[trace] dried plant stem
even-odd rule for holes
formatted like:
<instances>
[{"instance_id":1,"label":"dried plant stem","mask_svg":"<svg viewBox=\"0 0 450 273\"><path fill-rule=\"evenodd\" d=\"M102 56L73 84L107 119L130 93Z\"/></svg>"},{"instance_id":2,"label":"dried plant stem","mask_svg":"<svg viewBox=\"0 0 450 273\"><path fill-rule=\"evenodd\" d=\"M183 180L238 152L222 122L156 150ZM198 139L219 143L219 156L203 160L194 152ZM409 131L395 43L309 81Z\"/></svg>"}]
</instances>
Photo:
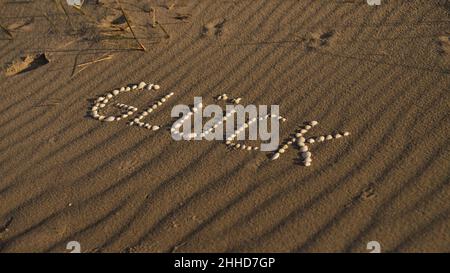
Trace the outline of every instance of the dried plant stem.
<instances>
[{"instance_id":1,"label":"dried plant stem","mask_svg":"<svg viewBox=\"0 0 450 273\"><path fill-rule=\"evenodd\" d=\"M152 7L150 10L151 15L152 19L152 27L155 28L157 24L156 17L156 10Z\"/></svg>"},{"instance_id":2,"label":"dried plant stem","mask_svg":"<svg viewBox=\"0 0 450 273\"><path fill-rule=\"evenodd\" d=\"M139 45L142 50L145 51L146 51L146 49L142 43L140 42L135 33L125 12L122 6L119 1L120 0L116 0L116 2L118 5L123 15L128 26L129 27L132 34L135 39Z\"/></svg>"},{"instance_id":3,"label":"dried plant stem","mask_svg":"<svg viewBox=\"0 0 450 273\"><path fill-rule=\"evenodd\" d=\"M1 28L3 32L4 32L12 39L14 38L11 32L5 27L0 24L0 30Z\"/></svg>"}]
</instances>

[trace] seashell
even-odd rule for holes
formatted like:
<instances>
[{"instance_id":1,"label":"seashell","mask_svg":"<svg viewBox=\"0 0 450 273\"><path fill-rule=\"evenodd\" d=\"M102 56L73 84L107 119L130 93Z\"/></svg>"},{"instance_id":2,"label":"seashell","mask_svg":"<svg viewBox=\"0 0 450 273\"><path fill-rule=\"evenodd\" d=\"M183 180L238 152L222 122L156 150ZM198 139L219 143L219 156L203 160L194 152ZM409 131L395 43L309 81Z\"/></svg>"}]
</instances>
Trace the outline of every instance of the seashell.
<instances>
[{"instance_id":1,"label":"seashell","mask_svg":"<svg viewBox=\"0 0 450 273\"><path fill-rule=\"evenodd\" d=\"M221 99L222 101L222 96L220 94L216 99L220 101Z\"/></svg>"},{"instance_id":2,"label":"seashell","mask_svg":"<svg viewBox=\"0 0 450 273\"><path fill-rule=\"evenodd\" d=\"M259 147L253 147L253 150L259 150Z\"/></svg>"},{"instance_id":3,"label":"seashell","mask_svg":"<svg viewBox=\"0 0 450 273\"><path fill-rule=\"evenodd\" d=\"M248 151L251 151L253 149L251 148L253 147L249 146L247 148Z\"/></svg>"},{"instance_id":4,"label":"seashell","mask_svg":"<svg viewBox=\"0 0 450 273\"><path fill-rule=\"evenodd\" d=\"M330 140L334 138L333 137L332 135L327 135L326 138L326 140Z\"/></svg>"},{"instance_id":5,"label":"seashell","mask_svg":"<svg viewBox=\"0 0 450 273\"><path fill-rule=\"evenodd\" d=\"M302 134L304 134L308 132L309 131L305 129L301 129L300 132Z\"/></svg>"},{"instance_id":6,"label":"seashell","mask_svg":"<svg viewBox=\"0 0 450 273\"><path fill-rule=\"evenodd\" d=\"M289 141L288 140L287 145L292 145L293 143L293 141Z\"/></svg>"},{"instance_id":7,"label":"seashell","mask_svg":"<svg viewBox=\"0 0 450 273\"><path fill-rule=\"evenodd\" d=\"M98 117L98 120L102 121L103 120L106 118L105 116L101 115Z\"/></svg>"},{"instance_id":8,"label":"seashell","mask_svg":"<svg viewBox=\"0 0 450 273\"><path fill-rule=\"evenodd\" d=\"M301 133L297 133L294 135L298 138L302 137L304 135Z\"/></svg>"},{"instance_id":9,"label":"seashell","mask_svg":"<svg viewBox=\"0 0 450 273\"><path fill-rule=\"evenodd\" d=\"M279 154L278 152L274 154L271 158L271 160L275 160L279 158L280 156L280 152Z\"/></svg>"},{"instance_id":10,"label":"seashell","mask_svg":"<svg viewBox=\"0 0 450 273\"><path fill-rule=\"evenodd\" d=\"M106 122L110 122L115 120L115 117L114 116L110 116L105 119Z\"/></svg>"},{"instance_id":11,"label":"seashell","mask_svg":"<svg viewBox=\"0 0 450 273\"><path fill-rule=\"evenodd\" d=\"M109 93L105 95L107 96L106 97L109 99L113 97L113 94Z\"/></svg>"},{"instance_id":12,"label":"seashell","mask_svg":"<svg viewBox=\"0 0 450 273\"><path fill-rule=\"evenodd\" d=\"M285 151L285 149L281 148L278 150L278 153L283 154Z\"/></svg>"},{"instance_id":13,"label":"seashell","mask_svg":"<svg viewBox=\"0 0 450 273\"><path fill-rule=\"evenodd\" d=\"M157 109L158 105L156 104L155 103L152 107L152 109Z\"/></svg>"},{"instance_id":14,"label":"seashell","mask_svg":"<svg viewBox=\"0 0 450 273\"><path fill-rule=\"evenodd\" d=\"M287 150L289 146L286 144L281 147L286 150L286 148Z\"/></svg>"},{"instance_id":15,"label":"seashell","mask_svg":"<svg viewBox=\"0 0 450 273\"><path fill-rule=\"evenodd\" d=\"M104 97L100 96L102 97L98 97L97 100L99 102L104 100L106 98Z\"/></svg>"},{"instance_id":16,"label":"seashell","mask_svg":"<svg viewBox=\"0 0 450 273\"><path fill-rule=\"evenodd\" d=\"M122 118L126 118L130 115L126 114L121 115Z\"/></svg>"},{"instance_id":17,"label":"seashell","mask_svg":"<svg viewBox=\"0 0 450 273\"><path fill-rule=\"evenodd\" d=\"M93 106L92 109L92 111L97 111L98 110L98 106Z\"/></svg>"},{"instance_id":18,"label":"seashell","mask_svg":"<svg viewBox=\"0 0 450 273\"><path fill-rule=\"evenodd\" d=\"M225 143L226 145L230 145L231 143L231 141L226 141Z\"/></svg>"},{"instance_id":19,"label":"seashell","mask_svg":"<svg viewBox=\"0 0 450 273\"><path fill-rule=\"evenodd\" d=\"M288 120L285 118L280 119L283 121L281 122L286 122Z\"/></svg>"},{"instance_id":20,"label":"seashell","mask_svg":"<svg viewBox=\"0 0 450 273\"><path fill-rule=\"evenodd\" d=\"M304 142L307 140L303 137L299 137L297 140L300 142Z\"/></svg>"},{"instance_id":21,"label":"seashell","mask_svg":"<svg viewBox=\"0 0 450 273\"><path fill-rule=\"evenodd\" d=\"M245 144L241 146L241 150L242 148L243 150L246 149L247 146Z\"/></svg>"},{"instance_id":22,"label":"seashell","mask_svg":"<svg viewBox=\"0 0 450 273\"><path fill-rule=\"evenodd\" d=\"M159 100L163 103L166 102L166 98L161 98L161 100Z\"/></svg>"},{"instance_id":23,"label":"seashell","mask_svg":"<svg viewBox=\"0 0 450 273\"><path fill-rule=\"evenodd\" d=\"M160 102L159 100L156 104L159 106L163 105L162 104L161 100Z\"/></svg>"},{"instance_id":24,"label":"seashell","mask_svg":"<svg viewBox=\"0 0 450 273\"><path fill-rule=\"evenodd\" d=\"M115 97L116 96L120 93L120 91L116 89L117 90L113 90L112 93Z\"/></svg>"},{"instance_id":25,"label":"seashell","mask_svg":"<svg viewBox=\"0 0 450 273\"><path fill-rule=\"evenodd\" d=\"M126 88L125 87L121 87L119 91L121 92L125 92Z\"/></svg>"},{"instance_id":26,"label":"seashell","mask_svg":"<svg viewBox=\"0 0 450 273\"><path fill-rule=\"evenodd\" d=\"M311 162L304 162L304 166L308 167L311 166Z\"/></svg>"},{"instance_id":27,"label":"seashell","mask_svg":"<svg viewBox=\"0 0 450 273\"><path fill-rule=\"evenodd\" d=\"M302 152L301 155L302 159L306 159L311 157L311 153L307 151L308 152Z\"/></svg>"},{"instance_id":28,"label":"seashell","mask_svg":"<svg viewBox=\"0 0 450 273\"><path fill-rule=\"evenodd\" d=\"M106 104L110 101L108 99L104 99L106 100L102 100L104 101L101 103Z\"/></svg>"},{"instance_id":29,"label":"seashell","mask_svg":"<svg viewBox=\"0 0 450 273\"><path fill-rule=\"evenodd\" d=\"M128 111L127 114L129 115L133 115L134 111Z\"/></svg>"},{"instance_id":30,"label":"seashell","mask_svg":"<svg viewBox=\"0 0 450 273\"><path fill-rule=\"evenodd\" d=\"M311 121L310 125L313 126L314 126L318 125L318 121L317 121L313 120L315 121Z\"/></svg>"},{"instance_id":31,"label":"seashell","mask_svg":"<svg viewBox=\"0 0 450 273\"><path fill-rule=\"evenodd\" d=\"M153 85L154 84L148 84L146 87L147 90L150 91L152 89Z\"/></svg>"},{"instance_id":32,"label":"seashell","mask_svg":"<svg viewBox=\"0 0 450 273\"><path fill-rule=\"evenodd\" d=\"M133 123L135 122L131 121L127 124L131 126L135 124Z\"/></svg>"},{"instance_id":33,"label":"seashell","mask_svg":"<svg viewBox=\"0 0 450 273\"><path fill-rule=\"evenodd\" d=\"M160 86L158 85L154 85L153 88L155 90L159 90L160 88Z\"/></svg>"},{"instance_id":34,"label":"seashell","mask_svg":"<svg viewBox=\"0 0 450 273\"><path fill-rule=\"evenodd\" d=\"M300 149L301 152L307 152L309 150L308 146L302 146Z\"/></svg>"},{"instance_id":35,"label":"seashell","mask_svg":"<svg viewBox=\"0 0 450 273\"><path fill-rule=\"evenodd\" d=\"M138 89L144 89L146 85L146 83L144 82L140 82L138 86Z\"/></svg>"},{"instance_id":36,"label":"seashell","mask_svg":"<svg viewBox=\"0 0 450 273\"><path fill-rule=\"evenodd\" d=\"M99 105L99 108L103 108L107 105L103 103Z\"/></svg>"},{"instance_id":37,"label":"seashell","mask_svg":"<svg viewBox=\"0 0 450 273\"><path fill-rule=\"evenodd\" d=\"M236 148L240 148L241 144L240 145L239 143L235 145Z\"/></svg>"},{"instance_id":38,"label":"seashell","mask_svg":"<svg viewBox=\"0 0 450 273\"><path fill-rule=\"evenodd\" d=\"M306 145L305 142L299 141L297 141L296 144L300 147L302 147Z\"/></svg>"},{"instance_id":39,"label":"seashell","mask_svg":"<svg viewBox=\"0 0 450 273\"><path fill-rule=\"evenodd\" d=\"M306 125L305 128L307 130L309 130L313 127L310 125Z\"/></svg>"},{"instance_id":40,"label":"seashell","mask_svg":"<svg viewBox=\"0 0 450 273\"><path fill-rule=\"evenodd\" d=\"M318 137L317 137L316 141L319 142L323 142L325 140L325 136L320 136Z\"/></svg>"},{"instance_id":41,"label":"seashell","mask_svg":"<svg viewBox=\"0 0 450 273\"><path fill-rule=\"evenodd\" d=\"M131 91L131 88L130 87L126 87L125 91L127 92Z\"/></svg>"},{"instance_id":42,"label":"seashell","mask_svg":"<svg viewBox=\"0 0 450 273\"><path fill-rule=\"evenodd\" d=\"M152 125L148 124L147 122L144 126L145 128L150 129L152 128Z\"/></svg>"},{"instance_id":43,"label":"seashell","mask_svg":"<svg viewBox=\"0 0 450 273\"><path fill-rule=\"evenodd\" d=\"M137 89L138 87L138 85L134 85L130 88L133 90Z\"/></svg>"},{"instance_id":44,"label":"seashell","mask_svg":"<svg viewBox=\"0 0 450 273\"><path fill-rule=\"evenodd\" d=\"M316 142L315 141L313 138L312 138L310 138L306 141L311 144Z\"/></svg>"},{"instance_id":45,"label":"seashell","mask_svg":"<svg viewBox=\"0 0 450 273\"><path fill-rule=\"evenodd\" d=\"M349 136L350 134L351 133L347 131L342 134L345 136Z\"/></svg>"},{"instance_id":46,"label":"seashell","mask_svg":"<svg viewBox=\"0 0 450 273\"><path fill-rule=\"evenodd\" d=\"M337 139L338 139L342 137L342 135L338 133L333 136Z\"/></svg>"}]
</instances>

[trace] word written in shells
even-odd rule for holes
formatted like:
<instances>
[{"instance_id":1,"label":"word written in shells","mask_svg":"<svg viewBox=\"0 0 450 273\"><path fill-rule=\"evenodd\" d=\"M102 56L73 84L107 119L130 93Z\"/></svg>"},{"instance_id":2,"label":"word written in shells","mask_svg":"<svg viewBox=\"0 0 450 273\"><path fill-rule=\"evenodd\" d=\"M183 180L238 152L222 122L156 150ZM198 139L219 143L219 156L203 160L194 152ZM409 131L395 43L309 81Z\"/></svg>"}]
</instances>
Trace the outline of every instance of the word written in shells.
<instances>
[{"instance_id":1,"label":"word written in shells","mask_svg":"<svg viewBox=\"0 0 450 273\"><path fill-rule=\"evenodd\" d=\"M109 122L118 121L129 118L127 125L132 126L136 126L155 131L159 130L162 126L149 124L142 121L145 118L175 94L173 92L166 94L156 102L141 112L134 118L131 117L138 111L137 107L132 106L117 102L113 105L122 110L120 114L107 116L101 114L101 110L105 108L107 104L111 102L120 94L135 91L144 91L159 90L161 86L154 84L147 84L141 81L141 83L116 89L97 98L91 108L90 113L93 118L100 121ZM312 128L318 125L317 121L306 122L296 129L293 137L282 143L272 155L270 160L277 160L288 150L289 146L294 145L300 150L300 160L303 166L311 166L312 162L312 154L310 150L310 146L315 143L320 143L342 138L351 135L347 131L307 138L306 135ZM257 121L257 117L247 121L225 140L225 145L231 149L249 151L258 150L258 147L238 143L234 141L238 135L242 133L253 123ZM220 100L228 101L238 105L242 98L229 99L227 94L222 94L215 99ZM234 112L230 112L225 115L224 120L220 120L209 129L205 134L211 133L215 128L226 120L226 118L234 114ZM275 118L285 122L286 118L270 114L258 118L259 120L271 118ZM197 109L194 105L193 112Z\"/></svg>"}]
</instances>

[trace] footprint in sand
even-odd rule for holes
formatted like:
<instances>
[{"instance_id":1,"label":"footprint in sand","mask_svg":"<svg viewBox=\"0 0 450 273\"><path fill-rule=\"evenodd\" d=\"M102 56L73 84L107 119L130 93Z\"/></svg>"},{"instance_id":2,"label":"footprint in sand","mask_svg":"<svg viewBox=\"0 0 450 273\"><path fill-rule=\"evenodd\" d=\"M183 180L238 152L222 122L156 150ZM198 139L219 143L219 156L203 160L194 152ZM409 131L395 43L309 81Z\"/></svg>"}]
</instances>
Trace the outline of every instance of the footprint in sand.
<instances>
[{"instance_id":1,"label":"footprint in sand","mask_svg":"<svg viewBox=\"0 0 450 273\"><path fill-rule=\"evenodd\" d=\"M335 31L331 30L332 31L321 32L317 32L313 33L308 37L305 39L306 43L306 49L310 51L311 50L315 50L323 47L327 47L333 44L335 40L336 36L336 35Z\"/></svg>"},{"instance_id":2,"label":"footprint in sand","mask_svg":"<svg viewBox=\"0 0 450 273\"><path fill-rule=\"evenodd\" d=\"M214 37L212 36L218 37L222 36L226 33L226 29L224 26L226 22L226 20L224 19L220 19L216 20L209 22L203 26L202 33L203 36Z\"/></svg>"},{"instance_id":3,"label":"footprint in sand","mask_svg":"<svg viewBox=\"0 0 450 273\"><path fill-rule=\"evenodd\" d=\"M443 55L450 55L450 34L446 35L444 35L439 37L438 40L439 49L439 53Z\"/></svg>"},{"instance_id":4,"label":"footprint in sand","mask_svg":"<svg viewBox=\"0 0 450 273\"><path fill-rule=\"evenodd\" d=\"M28 55L22 58L18 61L14 61L7 66L6 71L6 76L11 76L24 73L33 70L42 66L49 63L49 59L46 57L45 53L41 54L33 55Z\"/></svg>"}]
</instances>

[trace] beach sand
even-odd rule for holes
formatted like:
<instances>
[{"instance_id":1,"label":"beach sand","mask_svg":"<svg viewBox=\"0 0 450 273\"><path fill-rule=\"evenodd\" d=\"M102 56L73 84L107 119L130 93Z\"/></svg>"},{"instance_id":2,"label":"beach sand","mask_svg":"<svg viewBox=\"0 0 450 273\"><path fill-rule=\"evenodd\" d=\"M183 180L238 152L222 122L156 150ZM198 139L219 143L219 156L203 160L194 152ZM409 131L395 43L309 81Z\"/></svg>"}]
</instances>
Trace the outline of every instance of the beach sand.
<instances>
[{"instance_id":1,"label":"beach sand","mask_svg":"<svg viewBox=\"0 0 450 273\"><path fill-rule=\"evenodd\" d=\"M79 241L82 252L367 252L368 241L379 241L382 252L450 252L449 126L450 56L450 7L447 0L383 0L380 6L372 7L362 0L285 0L120 1L142 47L134 38L120 10L114 1L87 1L80 11L46 1L0 1L0 55L0 193L0 252L65 252L68 241ZM304 121L318 120L320 125L311 130L311 136L342 130L352 132L348 138L311 146L314 162L309 168L298 164L299 150L291 148L276 161L271 161L269 152L229 150L221 141L174 141L167 130L154 131L127 125L125 120L107 123L93 119L88 112L93 100L111 90L140 81L160 84L160 91L134 93L121 101L141 108L170 91L176 94L148 119L157 124L171 126L170 111L175 104L192 104L194 96L202 96L205 105L215 103L214 97L224 93L232 97L242 97L242 104L280 105L280 114L288 119L281 125L281 139L285 139Z\"/></svg>"}]
</instances>

